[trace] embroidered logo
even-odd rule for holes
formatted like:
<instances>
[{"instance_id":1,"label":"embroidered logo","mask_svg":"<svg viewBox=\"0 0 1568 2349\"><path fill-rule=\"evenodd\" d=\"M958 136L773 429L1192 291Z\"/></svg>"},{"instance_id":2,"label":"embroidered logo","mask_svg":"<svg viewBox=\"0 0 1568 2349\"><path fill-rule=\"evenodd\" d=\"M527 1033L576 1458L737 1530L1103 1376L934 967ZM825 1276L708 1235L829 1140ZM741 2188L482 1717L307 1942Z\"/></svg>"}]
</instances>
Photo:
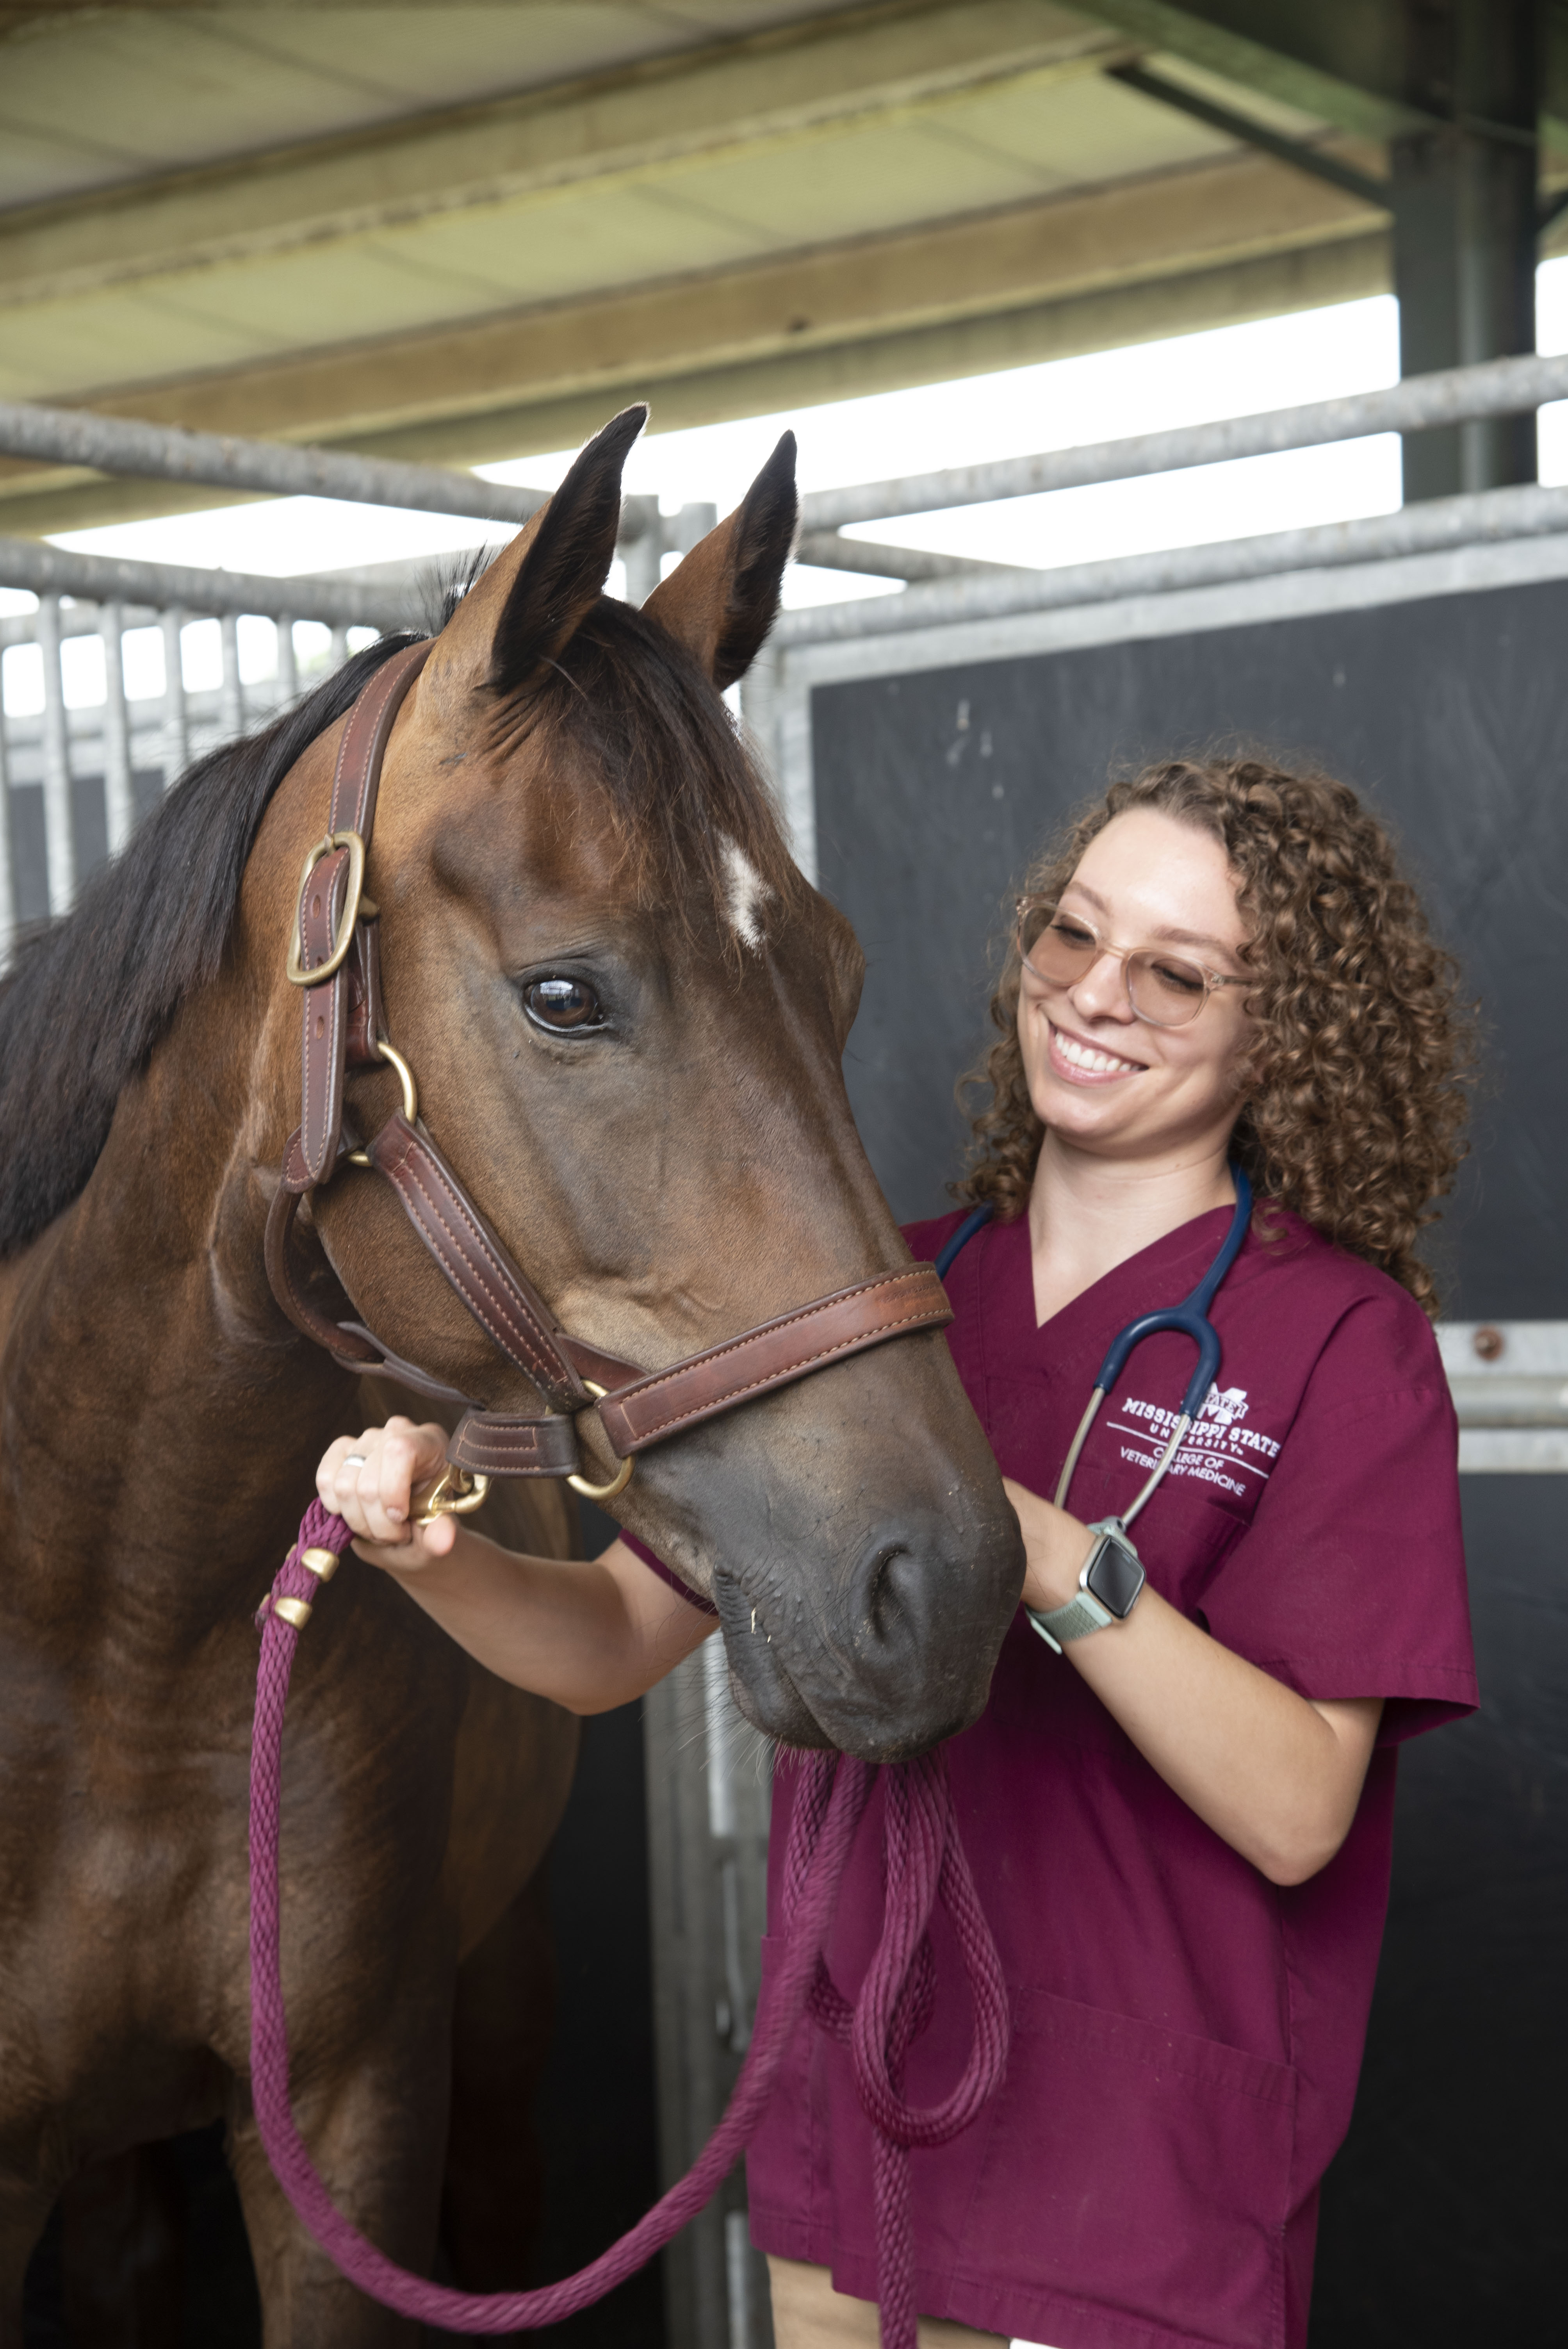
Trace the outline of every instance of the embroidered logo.
<instances>
[{"instance_id":1,"label":"embroidered logo","mask_svg":"<svg viewBox=\"0 0 1568 2349\"><path fill-rule=\"evenodd\" d=\"M1171 1464L1171 1476L1186 1476L1240 1496L1253 1495L1268 1477L1281 1447L1278 1441L1242 1423L1249 1416L1250 1405L1246 1388L1213 1386ZM1127 1394L1120 1406L1121 1420L1109 1419L1109 1429L1130 1441L1122 1444L1121 1457L1130 1466L1151 1472L1175 1429L1178 1412Z\"/></svg>"},{"instance_id":2,"label":"embroidered logo","mask_svg":"<svg viewBox=\"0 0 1568 2349\"><path fill-rule=\"evenodd\" d=\"M1247 1391L1234 1386L1222 1392L1212 1385L1200 1414L1200 1419L1213 1419L1220 1426L1227 1428L1246 1416L1248 1409Z\"/></svg>"}]
</instances>

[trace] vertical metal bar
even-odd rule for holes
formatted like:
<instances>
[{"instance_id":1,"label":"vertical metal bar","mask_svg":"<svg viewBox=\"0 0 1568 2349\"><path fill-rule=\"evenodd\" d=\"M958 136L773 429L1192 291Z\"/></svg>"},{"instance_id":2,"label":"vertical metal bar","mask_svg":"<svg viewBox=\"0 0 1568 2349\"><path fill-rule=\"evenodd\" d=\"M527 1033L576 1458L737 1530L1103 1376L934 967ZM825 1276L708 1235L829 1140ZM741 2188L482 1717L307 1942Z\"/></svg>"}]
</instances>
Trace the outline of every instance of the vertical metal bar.
<instances>
[{"instance_id":1,"label":"vertical metal bar","mask_svg":"<svg viewBox=\"0 0 1568 2349\"><path fill-rule=\"evenodd\" d=\"M342 666L348 657L348 631L346 626L335 626L330 631L330 667L335 669Z\"/></svg>"},{"instance_id":2,"label":"vertical metal bar","mask_svg":"<svg viewBox=\"0 0 1568 2349\"><path fill-rule=\"evenodd\" d=\"M11 852L12 835L8 756L3 682L4 653L0 650L0 972L8 965L15 927L15 905Z\"/></svg>"},{"instance_id":3,"label":"vertical metal bar","mask_svg":"<svg viewBox=\"0 0 1568 2349\"><path fill-rule=\"evenodd\" d=\"M244 731L244 715L240 677L237 615L226 614L220 617L222 657L222 682L220 702L220 721L222 733L226 740L235 740Z\"/></svg>"},{"instance_id":4,"label":"vertical metal bar","mask_svg":"<svg viewBox=\"0 0 1568 2349\"><path fill-rule=\"evenodd\" d=\"M298 690L297 667L294 637L293 617L285 614L276 616L276 675L279 703L290 703L296 698Z\"/></svg>"},{"instance_id":5,"label":"vertical metal bar","mask_svg":"<svg viewBox=\"0 0 1568 2349\"><path fill-rule=\"evenodd\" d=\"M70 909L76 885L69 752L61 659L60 599L56 595L40 597L36 634L42 656L44 702L42 738L44 800L48 901L51 916L57 919Z\"/></svg>"},{"instance_id":6,"label":"vertical metal bar","mask_svg":"<svg viewBox=\"0 0 1568 2349\"><path fill-rule=\"evenodd\" d=\"M179 609L166 610L159 617L163 644L165 667L163 766L165 791L171 787L189 761L188 710L183 674L181 633L184 616Z\"/></svg>"},{"instance_id":7,"label":"vertical metal bar","mask_svg":"<svg viewBox=\"0 0 1568 2349\"><path fill-rule=\"evenodd\" d=\"M690 1726L706 1716L705 1663L698 1654L688 1658L644 1698L661 2186L670 2186L694 2160L721 2112L735 2068L715 2026L722 1975L715 1961L722 1939L702 1744L692 1740ZM727 2349L730 2291L723 2195L676 2237L664 2255L667 2335L681 2349Z\"/></svg>"},{"instance_id":8,"label":"vertical metal bar","mask_svg":"<svg viewBox=\"0 0 1568 2349\"><path fill-rule=\"evenodd\" d=\"M621 551L624 565L627 601L640 607L659 584L666 533L656 497L640 496L625 500L623 509L623 538ZM642 523L635 535L630 535L634 523Z\"/></svg>"},{"instance_id":9,"label":"vertical metal bar","mask_svg":"<svg viewBox=\"0 0 1568 2349\"><path fill-rule=\"evenodd\" d=\"M100 621L105 668L105 696L103 730L108 850L111 857L118 854L129 840L135 821L129 709L125 687L123 654L124 614L119 603L101 606Z\"/></svg>"},{"instance_id":10,"label":"vertical metal bar","mask_svg":"<svg viewBox=\"0 0 1568 2349\"><path fill-rule=\"evenodd\" d=\"M1390 140L1395 287L1399 307L1401 377L1534 351L1541 42L1536 0L1451 0L1444 6L1406 11L1405 96L1433 119L1429 126ZM1406 502L1535 480L1536 430L1533 412L1403 436L1404 492Z\"/></svg>"}]
</instances>

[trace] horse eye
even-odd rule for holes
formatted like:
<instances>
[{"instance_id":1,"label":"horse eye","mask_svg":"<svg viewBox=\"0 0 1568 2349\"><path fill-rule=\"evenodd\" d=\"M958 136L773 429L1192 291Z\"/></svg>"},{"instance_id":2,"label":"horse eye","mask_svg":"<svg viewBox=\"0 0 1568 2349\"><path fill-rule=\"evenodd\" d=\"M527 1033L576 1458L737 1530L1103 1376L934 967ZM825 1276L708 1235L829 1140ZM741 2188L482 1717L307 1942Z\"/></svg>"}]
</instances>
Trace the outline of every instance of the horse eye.
<instances>
[{"instance_id":1,"label":"horse eye","mask_svg":"<svg viewBox=\"0 0 1568 2349\"><path fill-rule=\"evenodd\" d=\"M524 1005L531 1019L552 1032L569 1032L602 1026L604 1015L596 991L585 980L554 976L530 983L524 992Z\"/></svg>"}]
</instances>

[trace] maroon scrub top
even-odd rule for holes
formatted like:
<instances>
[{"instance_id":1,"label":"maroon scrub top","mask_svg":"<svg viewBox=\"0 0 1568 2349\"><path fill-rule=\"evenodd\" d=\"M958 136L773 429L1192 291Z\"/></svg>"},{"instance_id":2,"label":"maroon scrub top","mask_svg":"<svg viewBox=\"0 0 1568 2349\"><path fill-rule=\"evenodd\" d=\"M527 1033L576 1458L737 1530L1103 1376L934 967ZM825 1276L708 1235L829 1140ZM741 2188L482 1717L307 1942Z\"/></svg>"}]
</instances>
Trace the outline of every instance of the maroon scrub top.
<instances>
[{"instance_id":1,"label":"maroon scrub top","mask_svg":"<svg viewBox=\"0 0 1568 2349\"><path fill-rule=\"evenodd\" d=\"M1320 2179L1349 2122L1386 1911L1398 1742L1474 1709L1476 1694L1460 1526L1456 1421L1430 1323L1399 1286L1276 1208L1268 1240L1251 1234L1212 1311L1224 1350L1210 1403L1134 1532L1152 1587L1230 1648L1309 1698L1386 1700L1383 1725L1354 1824L1335 1860L1303 1886L1278 1889L1197 1818L1142 1757L1068 1661L1052 1654L1020 1611L1004 1642L985 1716L947 1747L955 1807L1009 1988L1014 2033L1003 2087L956 2140L911 2157L921 2312L1060 2349L1303 2349ZM1199 1217L1119 1266L1043 1326L1036 1326L1027 1219L984 1227L949 1272L954 1360L1005 1474L1049 1497L1105 1352L1125 1322L1188 1294L1222 1245L1231 1210ZM876 2297L870 2139L843 2051L806 2022L748 2161L753 2236L764 2251L828 2267L841 2292ZM1165 1333L1138 1348L1098 1417L1067 1504L1085 1522L1128 1507L1169 1431L1192 1366L1191 1341ZM829 1951L834 1977L852 1995L880 1932L882 1806L875 1794L851 1857ZM964 2062L971 2023L957 1951L939 1913L936 2014L908 2063L911 2101L938 2101ZM776 1918L793 1784L783 1758L775 1778L769 1915ZM954 1215L907 1231L916 1257L934 1258L960 1219Z\"/></svg>"}]
</instances>

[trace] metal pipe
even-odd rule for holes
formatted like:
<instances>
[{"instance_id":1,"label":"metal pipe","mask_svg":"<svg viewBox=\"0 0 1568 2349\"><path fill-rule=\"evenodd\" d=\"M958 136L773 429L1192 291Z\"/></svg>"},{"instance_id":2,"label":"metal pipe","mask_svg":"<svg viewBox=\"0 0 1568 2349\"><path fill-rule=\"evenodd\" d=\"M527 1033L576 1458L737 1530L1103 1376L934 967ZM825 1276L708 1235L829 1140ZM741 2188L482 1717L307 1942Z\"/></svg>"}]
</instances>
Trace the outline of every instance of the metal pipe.
<instances>
[{"instance_id":1,"label":"metal pipe","mask_svg":"<svg viewBox=\"0 0 1568 2349\"><path fill-rule=\"evenodd\" d=\"M314 495L382 506L463 515L521 525L548 501L549 492L483 481L471 473L308 447L237 439L77 410L0 401L0 453L15 458L90 468L108 473L285 495Z\"/></svg>"},{"instance_id":2,"label":"metal pipe","mask_svg":"<svg viewBox=\"0 0 1568 2349\"><path fill-rule=\"evenodd\" d=\"M981 561L934 551L891 547L865 541L846 539L832 531L813 531L801 535L796 549L796 560L803 564L851 573L913 581L976 574L1018 573L1020 567Z\"/></svg>"},{"instance_id":3,"label":"metal pipe","mask_svg":"<svg viewBox=\"0 0 1568 2349\"><path fill-rule=\"evenodd\" d=\"M0 538L0 585L29 590L41 596L64 595L96 603L116 601L163 609L174 604L202 614L273 614L284 605L294 617L335 625L401 626L406 600L405 591L328 584L305 578L278 578L73 553L41 542Z\"/></svg>"},{"instance_id":4,"label":"metal pipe","mask_svg":"<svg viewBox=\"0 0 1568 2349\"><path fill-rule=\"evenodd\" d=\"M1393 514L1263 535L1255 538L1059 567L1054 570L934 583L859 602L782 613L773 630L772 644L786 649L806 643L856 637L1220 585L1278 574L1448 551L1469 544L1568 532L1568 490L1523 485L1410 506Z\"/></svg>"},{"instance_id":5,"label":"metal pipe","mask_svg":"<svg viewBox=\"0 0 1568 2349\"><path fill-rule=\"evenodd\" d=\"M68 912L75 895L76 883L69 752L61 658L58 598L47 595L41 599L37 615L37 640L43 662L43 785L48 904L51 916L57 918Z\"/></svg>"},{"instance_id":6,"label":"metal pipe","mask_svg":"<svg viewBox=\"0 0 1568 2349\"><path fill-rule=\"evenodd\" d=\"M124 610L111 603L101 608L101 628L105 669L104 738L104 783L108 854L117 855L124 846L135 823L129 709L125 688L123 655Z\"/></svg>"},{"instance_id":7,"label":"metal pipe","mask_svg":"<svg viewBox=\"0 0 1568 2349\"><path fill-rule=\"evenodd\" d=\"M182 660L182 611L175 607L160 614L160 625L163 642L165 672L163 747L164 790L171 788L189 762L188 717Z\"/></svg>"},{"instance_id":8,"label":"metal pipe","mask_svg":"<svg viewBox=\"0 0 1568 2349\"><path fill-rule=\"evenodd\" d=\"M4 709L3 656L0 652L0 973L8 966L16 926L16 914L11 850L12 842L6 718Z\"/></svg>"},{"instance_id":9,"label":"metal pipe","mask_svg":"<svg viewBox=\"0 0 1568 2349\"><path fill-rule=\"evenodd\" d=\"M221 727L227 737L237 739L243 731L244 719L239 665L238 616L226 613L219 621L222 651Z\"/></svg>"},{"instance_id":10,"label":"metal pipe","mask_svg":"<svg viewBox=\"0 0 1568 2349\"><path fill-rule=\"evenodd\" d=\"M1415 377L1382 390L1164 432L894 480L811 493L801 501L802 529L807 532L1032 494L1118 479L1128 479L1392 431L1412 431L1529 410L1568 396L1568 356L1505 358Z\"/></svg>"},{"instance_id":11,"label":"metal pipe","mask_svg":"<svg viewBox=\"0 0 1568 2349\"><path fill-rule=\"evenodd\" d=\"M1561 1375L1484 1374L1450 1376L1449 1384L1461 1428L1568 1427L1568 1381Z\"/></svg>"}]
</instances>

